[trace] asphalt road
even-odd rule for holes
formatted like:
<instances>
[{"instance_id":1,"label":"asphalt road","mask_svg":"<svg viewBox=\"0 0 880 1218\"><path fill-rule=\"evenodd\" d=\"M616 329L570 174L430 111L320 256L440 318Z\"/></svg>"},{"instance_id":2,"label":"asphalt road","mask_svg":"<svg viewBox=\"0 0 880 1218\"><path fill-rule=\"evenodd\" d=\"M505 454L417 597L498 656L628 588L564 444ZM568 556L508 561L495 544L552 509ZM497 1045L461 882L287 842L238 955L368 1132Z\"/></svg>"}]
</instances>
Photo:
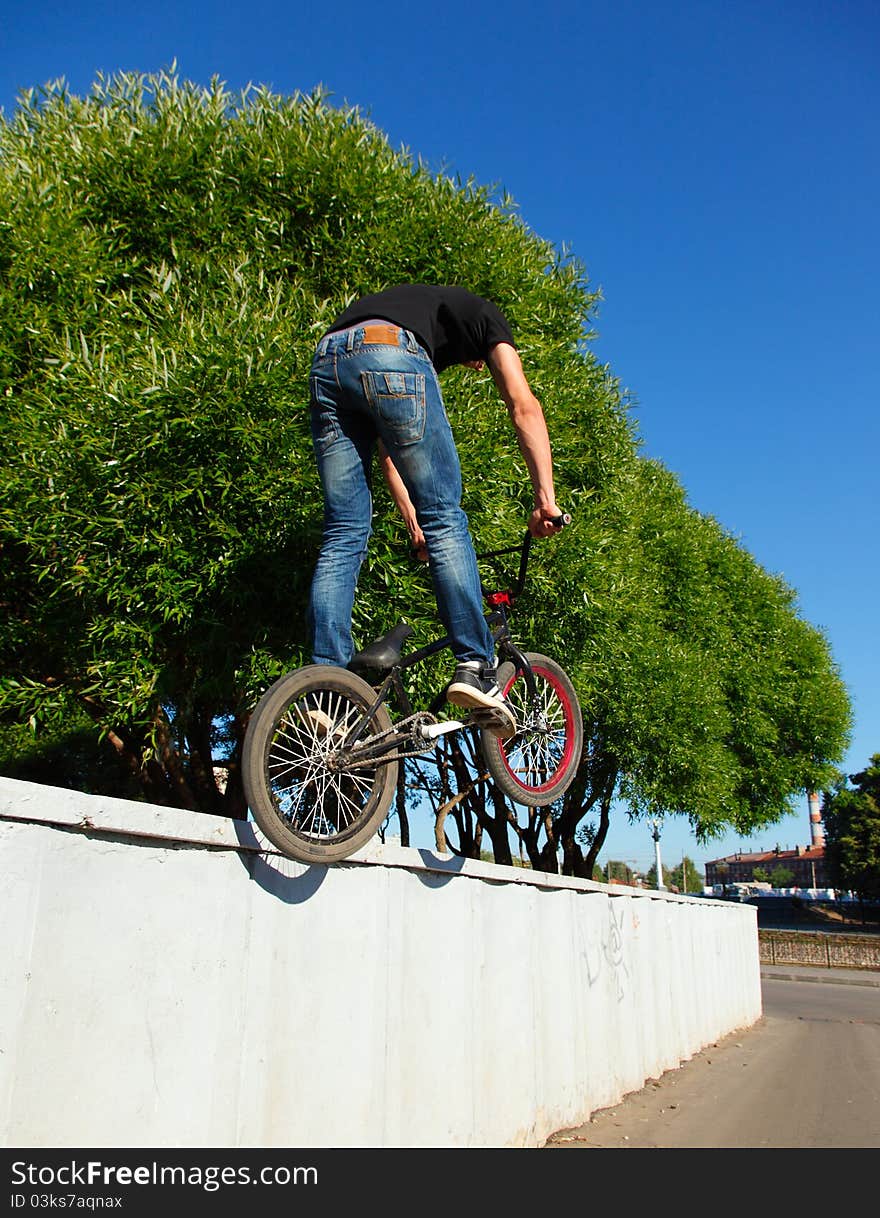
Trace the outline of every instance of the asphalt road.
<instances>
[{"instance_id":1,"label":"asphalt road","mask_svg":"<svg viewBox=\"0 0 880 1218\"><path fill-rule=\"evenodd\" d=\"M611 1108L597 1111L586 1125L554 1133L544 1148L880 1148L880 973L851 970L767 966L762 968L763 1016L753 1028L730 1035Z\"/></svg>"}]
</instances>

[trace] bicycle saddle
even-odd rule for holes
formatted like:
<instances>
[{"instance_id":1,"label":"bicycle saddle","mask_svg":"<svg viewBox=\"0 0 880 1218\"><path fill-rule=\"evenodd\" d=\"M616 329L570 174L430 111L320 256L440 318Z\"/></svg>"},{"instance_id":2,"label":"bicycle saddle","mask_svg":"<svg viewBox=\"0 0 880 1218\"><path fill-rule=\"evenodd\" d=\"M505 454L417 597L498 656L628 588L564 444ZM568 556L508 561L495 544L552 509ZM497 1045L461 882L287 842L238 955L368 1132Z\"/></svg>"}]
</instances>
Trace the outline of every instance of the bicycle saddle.
<instances>
[{"instance_id":1,"label":"bicycle saddle","mask_svg":"<svg viewBox=\"0 0 880 1218\"><path fill-rule=\"evenodd\" d=\"M367 647L355 654L348 666L350 670L357 672L366 671L387 670L391 668L399 661L403 644L412 633L412 627L405 623L399 623L384 635L370 643Z\"/></svg>"}]
</instances>

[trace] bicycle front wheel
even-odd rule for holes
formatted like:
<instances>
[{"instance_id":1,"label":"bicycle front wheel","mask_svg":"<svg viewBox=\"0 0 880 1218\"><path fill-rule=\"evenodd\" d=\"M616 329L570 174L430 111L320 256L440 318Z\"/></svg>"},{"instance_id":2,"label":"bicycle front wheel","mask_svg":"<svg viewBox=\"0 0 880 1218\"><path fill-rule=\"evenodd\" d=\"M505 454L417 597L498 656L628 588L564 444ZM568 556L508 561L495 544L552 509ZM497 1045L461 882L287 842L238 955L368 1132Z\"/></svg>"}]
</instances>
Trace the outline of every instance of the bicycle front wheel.
<instances>
[{"instance_id":1,"label":"bicycle front wheel","mask_svg":"<svg viewBox=\"0 0 880 1218\"><path fill-rule=\"evenodd\" d=\"M517 734L506 740L499 739L486 730L481 731L482 748L487 767L497 787L514 801L527 806L543 806L551 803L565 792L575 776L583 746L583 730L580 706L570 678L556 662L540 653L524 653L532 671L535 684L535 696L530 697L523 669L514 671L512 665L503 665L499 673L501 688L516 713L519 726Z\"/></svg>"},{"instance_id":2,"label":"bicycle front wheel","mask_svg":"<svg viewBox=\"0 0 880 1218\"><path fill-rule=\"evenodd\" d=\"M243 749L243 786L254 820L267 839L284 854L306 863L331 863L349 856L372 837L381 824L393 799L397 777L397 761L382 762L369 769L346 765L345 739L374 704L376 692L363 680L348 670L328 665L312 665L283 676L263 695L249 722ZM384 704L376 709L360 736L360 742L392 729L391 719Z\"/></svg>"}]
</instances>

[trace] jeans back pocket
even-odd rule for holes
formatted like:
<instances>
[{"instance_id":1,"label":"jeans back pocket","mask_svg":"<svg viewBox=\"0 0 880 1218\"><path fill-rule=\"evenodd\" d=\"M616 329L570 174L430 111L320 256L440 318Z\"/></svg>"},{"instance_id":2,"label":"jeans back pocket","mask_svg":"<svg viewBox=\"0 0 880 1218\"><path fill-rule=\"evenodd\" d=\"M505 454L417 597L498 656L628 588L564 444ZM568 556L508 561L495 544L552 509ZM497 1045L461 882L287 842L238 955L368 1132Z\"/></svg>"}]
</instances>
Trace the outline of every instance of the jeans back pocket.
<instances>
[{"instance_id":1,"label":"jeans back pocket","mask_svg":"<svg viewBox=\"0 0 880 1218\"><path fill-rule=\"evenodd\" d=\"M426 419L426 379L424 374L405 372L384 372L362 371L361 378L364 394L379 423L380 430L389 433L400 447L420 441L424 435Z\"/></svg>"}]
</instances>

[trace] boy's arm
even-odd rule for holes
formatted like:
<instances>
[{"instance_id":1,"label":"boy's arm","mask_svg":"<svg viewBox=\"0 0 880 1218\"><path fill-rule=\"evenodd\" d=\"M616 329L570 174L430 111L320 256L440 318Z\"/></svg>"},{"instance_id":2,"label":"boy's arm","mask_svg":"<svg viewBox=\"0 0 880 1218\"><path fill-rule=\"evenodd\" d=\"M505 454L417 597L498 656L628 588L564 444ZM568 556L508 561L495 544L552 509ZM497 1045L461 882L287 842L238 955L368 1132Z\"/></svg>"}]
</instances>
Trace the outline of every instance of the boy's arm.
<instances>
[{"instance_id":1,"label":"boy's arm","mask_svg":"<svg viewBox=\"0 0 880 1218\"><path fill-rule=\"evenodd\" d=\"M411 539L414 553L421 561L427 561L427 550L424 535L418 522L414 506L407 490L387 451L381 441L378 441L378 454L380 466L393 499L405 523Z\"/></svg>"},{"instance_id":2,"label":"boy's arm","mask_svg":"<svg viewBox=\"0 0 880 1218\"><path fill-rule=\"evenodd\" d=\"M534 493L535 508L529 519L529 529L535 537L551 536L560 528L550 522L562 514L555 497L551 448L543 410L527 382L519 355L510 343L500 343L491 348L487 362L497 387L507 406L530 477Z\"/></svg>"}]
</instances>

